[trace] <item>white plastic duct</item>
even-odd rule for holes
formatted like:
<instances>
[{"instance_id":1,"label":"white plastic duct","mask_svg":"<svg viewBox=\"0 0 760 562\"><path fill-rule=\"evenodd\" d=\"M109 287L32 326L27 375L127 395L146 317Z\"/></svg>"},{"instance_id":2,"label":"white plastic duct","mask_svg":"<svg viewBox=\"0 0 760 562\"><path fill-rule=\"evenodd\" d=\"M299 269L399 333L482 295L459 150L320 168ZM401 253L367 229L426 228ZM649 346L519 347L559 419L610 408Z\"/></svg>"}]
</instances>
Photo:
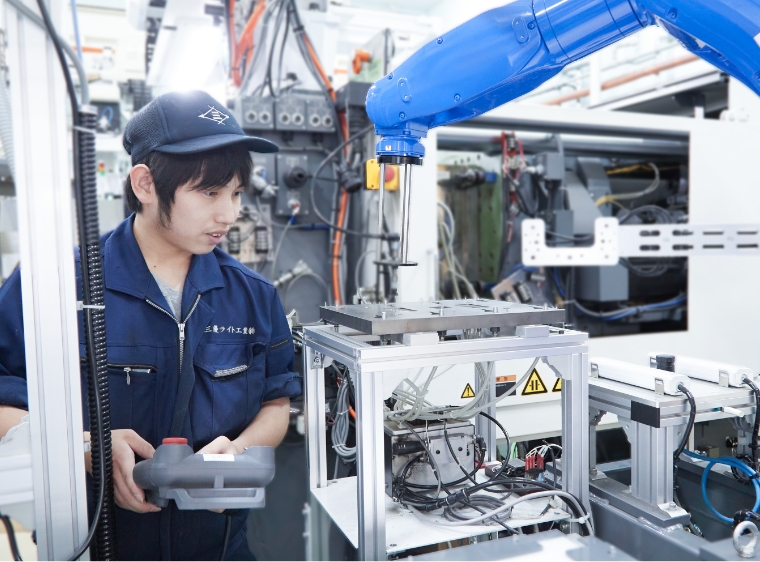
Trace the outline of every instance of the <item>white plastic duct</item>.
<instances>
[{"instance_id":1,"label":"white plastic duct","mask_svg":"<svg viewBox=\"0 0 760 562\"><path fill-rule=\"evenodd\" d=\"M675 372L679 374L685 375L690 378L698 379L724 386L739 387L744 385L743 380L745 376L754 382L754 374L750 368L731 364L712 361L681 355L673 355L675 358ZM662 353L649 352L649 361L652 366L656 365L656 356Z\"/></svg>"},{"instance_id":2,"label":"white plastic duct","mask_svg":"<svg viewBox=\"0 0 760 562\"><path fill-rule=\"evenodd\" d=\"M682 394L678 389L679 384L683 384L687 389L691 380L685 375L642 366L607 358L599 357L590 359L592 373L596 373L598 377L619 382L633 386L670 395Z\"/></svg>"}]
</instances>

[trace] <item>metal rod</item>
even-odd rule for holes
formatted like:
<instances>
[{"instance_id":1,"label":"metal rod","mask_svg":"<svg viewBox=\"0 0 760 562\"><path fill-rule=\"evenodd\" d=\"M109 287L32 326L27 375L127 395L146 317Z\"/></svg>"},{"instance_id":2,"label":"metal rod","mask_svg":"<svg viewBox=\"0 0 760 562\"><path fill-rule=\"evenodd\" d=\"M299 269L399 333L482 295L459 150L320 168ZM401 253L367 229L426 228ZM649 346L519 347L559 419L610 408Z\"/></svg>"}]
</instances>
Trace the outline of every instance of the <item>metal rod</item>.
<instances>
[{"instance_id":1,"label":"metal rod","mask_svg":"<svg viewBox=\"0 0 760 562\"><path fill-rule=\"evenodd\" d=\"M379 179L378 221L378 235L382 236L383 232L384 202L386 164L381 163L379 167L380 178ZM377 245L375 261L382 261L382 248L383 240L381 236L377 240ZM380 276L380 268L379 264L376 268L377 273L376 278L376 302L380 303L380 288L379 284Z\"/></svg>"},{"instance_id":2,"label":"metal rod","mask_svg":"<svg viewBox=\"0 0 760 562\"><path fill-rule=\"evenodd\" d=\"M405 265L408 261L409 232L410 214L411 190L411 172L412 168L411 164L404 164L404 187L402 213L401 248L401 263Z\"/></svg>"}]
</instances>

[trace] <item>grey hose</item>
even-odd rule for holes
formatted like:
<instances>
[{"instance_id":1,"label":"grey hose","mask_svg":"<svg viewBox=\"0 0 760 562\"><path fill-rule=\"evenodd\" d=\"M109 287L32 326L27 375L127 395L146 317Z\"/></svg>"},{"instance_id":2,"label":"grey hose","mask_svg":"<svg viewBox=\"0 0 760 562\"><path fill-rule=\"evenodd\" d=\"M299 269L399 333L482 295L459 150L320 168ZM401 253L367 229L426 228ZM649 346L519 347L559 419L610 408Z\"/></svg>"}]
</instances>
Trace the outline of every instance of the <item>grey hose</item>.
<instances>
[{"instance_id":1,"label":"grey hose","mask_svg":"<svg viewBox=\"0 0 760 562\"><path fill-rule=\"evenodd\" d=\"M332 433L333 447L337 455L344 459L345 462L351 462L356 460L356 447L350 447L346 445L349 432L349 398L348 391L350 383L348 379L350 375L349 371L346 371L346 378L338 390L335 407L336 408L335 421L332 427ZM336 462L336 472L337 470L337 460Z\"/></svg>"},{"instance_id":2,"label":"grey hose","mask_svg":"<svg viewBox=\"0 0 760 562\"><path fill-rule=\"evenodd\" d=\"M58 39L60 44L73 64L78 74L80 85L80 106L88 105L90 101L89 87L85 70L79 57L66 41L59 37ZM20 13L47 32L47 29L42 19L24 4L22 0L4 0L11 5ZM5 147L4 139L2 139Z\"/></svg>"}]
</instances>

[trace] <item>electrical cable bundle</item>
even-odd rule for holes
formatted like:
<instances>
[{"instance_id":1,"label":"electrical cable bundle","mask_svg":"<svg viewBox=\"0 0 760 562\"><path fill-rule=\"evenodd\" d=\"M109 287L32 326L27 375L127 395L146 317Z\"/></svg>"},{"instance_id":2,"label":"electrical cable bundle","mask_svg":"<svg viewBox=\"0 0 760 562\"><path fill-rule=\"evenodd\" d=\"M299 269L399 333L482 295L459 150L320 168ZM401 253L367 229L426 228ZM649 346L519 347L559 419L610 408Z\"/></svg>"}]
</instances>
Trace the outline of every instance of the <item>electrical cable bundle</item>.
<instances>
[{"instance_id":1,"label":"electrical cable bundle","mask_svg":"<svg viewBox=\"0 0 760 562\"><path fill-rule=\"evenodd\" d=\"M743 383L750 387L755 398L756 406L756 412L755 419L753 424L751 442L749 446L752 453L751 455L742 454L736 455L736 459L743 461L750 466L757 472L760 472L760 464L758 461L758 433L760 433L760 405L760 390L748 376L743 376ZM732 467L731 472L736 479L744 484L748 484L752 481L736 469Z\"/></svg>"},{"instance_id":2,"label":"electrical cable bundle","mask_svg":"<svg viewBox=\"0 0 760 562\"><path fill-rule=\"evenodd\" d=\"M492 372L494 367L493 363L488 363L488 370L484 369L482 363L475 363L479 384L479 389L475 396L464 406L456 407L442 407L433 405L425 400L429 386L434 379L448 371L448 369L437 374L438 367L433 367L425 382L419 387L415 383L425 369L421 369L413 380L406 378L393 391L392 396L396 400L393 410L385 412L385 419L397 422L419 420L438 420L453 419L460 420L469 419L475 416L513 394L516 390L530 375L540 359L536 358L523 376L510 390L493 400L488 400Z\"/></svg>"},{"instance_id":3,"label":"electrical cable bundle","mask_svg":"<svg viewBox=\"0 0 760 562\"><path fill-rule=\"evenodd\" d=\"M590 516L575 497L564 491L556 490L547 484L529 479L505 476L500 469L489 481L477 483L474 477L480 467L485 454L484 448L476 444L476 459L474 471L468 473L461 464L450 442L444 421L444 438L452 457L465 475L455 482L443 483L437 463L428 445L406 421L401 424L407 428L423 446L424 451L412 456L393 481L393 497L403 505L409 508L421 521L438 526L487 525L492 523L500 526L511 535L517 532L508 525L512 508L519 503L533 499L559 497L565 503L577 522L584 523L589 534L593 534L593 527L590 521ZM437 480L437 485L414 484L407 481L409 470L415 464L424 460L429 463ZM453 491L448 488L470 480L472 486ZM445 520L440 522L439 516L425 514L442 509L440 516ZM436 490L432 496L419 492ZM441 496L441 490L446 494Z\"/></svg>"},{"instance_id":4,"label":"electrical cable bundle","mask_svg":"<svg viewBox=\"0 0 760 562\"><path fill-rule=\"evenodd\" d=\"M756 410L754 423L753 425L752 440L750 447L752 454L751 462L755 471L760 471L760 444L760 389L749 377L745 376L743 379L744 384L750 387L755 397L756 405Z\"/></svg>"},{"instance_id":5,"label":"electrical cable bundle","mask_svg":"<svg viewBox=\"0 0 760 562\"><path fill-rule=\"evenodd\" d=\"M335 157L339 155L346 146L374 130L374 125L368 125L347 139L327 155L319 165L310 179L309 188L312 208L322 222L333 229L343 233L366 238L377 239L385 239L388 237L382 233L376 234L371 234L347 229L332 223L333 222L326 218L315 204L315 187L319 174Z\"/></svg>"},{"instance_id":6,"label":"electrical cable bundle","mask_svg":"<svg viewBox=\"0 0 760 562\"><path fill-rule=\"evenodd\" d=\"M339 385L335 405L335 414L331 432L333 448L338 456L346 463L355 462L356 458L356 446L350 447L346 445L348 438L350 425L349 418L350 412L349 395L349 391L351 387L350 373L347 368L343 374L343 382ZM335 472L337 478L338 462L336 459Z\"/></svg>"},{"instance_id":7,"label":"electrical cable bundle","mask_svg":"<svg viewBox=\"0 0 760 562\"><path fill-rule=\"evenodd\" d=\"M463 299L459 287L458 279L462 281L466 288L469 296L472 298L477 298L477 294L474 288L465 275L462 267L454 252L455 221L452 211L446 204L441 201L437 201L437 205L444 211L445 217L438 220L439 238L443 251L444 259L452 278L452 286L455 300ZM446 222L445 218L449 219L450 227Z\"/></svg>"},{"instance_id":8,"label":"electrical cable bundle","mask_svg":"<svg viewBox=\"0 0 760 562\"><path fill-rule=\"evenodd\" d=\"M99 235L96 180L95 131L97 116L94 112L79 107L73 82L59 37L54 28L44 0L36 0L43 20L54 45L65 79L72 112L73 128L74 180L78 221L86 358L89 383L88 402L90 417L93 491L97 494L97 503L90 530L84 543L71 558L78 559L90 545L97 532L95 559L116 560L116 547L114 523L110 416L104 302L104 283Z\"/></svg>"},{"instance_id":9,"label":"electrical cable bundle","mask_svg":"<svg viewBox=\"0 0 760 562\"><path fill-rule=\"evenodd\" d=\"M525 459L535 456L545 457L549 452L552 448L556 448L560 452L562 451L562 447L560 445L548 443L546 443L533 448L526 455Z\"/></svg>"},{"instance_id":10,"label":"electrical cable bundle","mask_svg":"<svg viewBox=\"0 0 760 562\"><path fill-rule=\"evenodd\" d=\"M554 465L553 472L553 484L556 489L557 476L556 471L556 460L559 456L555 454L555 448L561 455L562 449L561 445L545 443L530 450L525 457L525 470L528 474L534 471L544 472L546 465L546 456L551 454L551 461Z\"/></svg>"},{"instance_id":11,"label":"electrical cable bundle","mask_svg":"<svg viewBox=\"0 0 760 562\"><path fill-rule=\"evenodd\" d=\"M731 524L733 520L717 511L709 499L707 492L707 484L709 473L713 466L717 464L721 464L739 470L749 477L755 489L755 493L756 499L751 511L757 512L760 507L760 483L757 482L760 477L756 471L743 462L735 458L726 456L715 458L702 456L689 451L684 451L684 454L694 459L707 462L701 481L701 487L703 499L709 510L720 520L726 523Z\"/></svg>"},{"instance_id":12,"label":"electrical cable bundle","mask_svg":"<svg viewBox=\"0 0 760 562\"><path fill-rule=\"evenodd\" d=\"M602 204L624 200L631 200L640 198L656 191L660 184L660 169L652 162L648 163L654 172L655 176L652 182L648 187L641 191L632 193L612 194L600 197L595 203L597 207L602 205Z\"/></svg>"},{"instance_id":13,"label":"electrical cable bundle","mask_svg":"<svg viewBox=\"0 0 760 562\"><path fill-rule=\"evenodd\" d=\"M680 294L675 297L661 302L637 306L629 306L603 312L590 310L576 301L569 299L565 303L572 303L574 308L583 315L605 321L615 321L649 311L654 310L667 310L677 308L688 300L687 295ZM563 299L567 297L568 294L559 277L558 269L554 266L553 271L553 279L558 292Z\"/></svg>"},{"instance_id":14,"label":"electrical cable bundle","mask_svg":"<svg viewBox=\"0 0 760 562\"><path fill-rule=\"evenodd\" d=\"M676 483L677 475L677 463L682 453L693 459L707 462L701 480L701 488L703 500L710 511L720 520L731 525L734 520L718 512L710 501L707 492L707 484L710 471L714 465L721 464L729 467L733 470L739 471L748 476L755 489L756 500L751 512L757 512L760 507L760 484L758 480L760 476L754 469L736 458L723 456L718 458L706 457L686 450L689 437L693 428L696 415L696 404L694 396L683 384L679 384L678 388L686 397L690 407L688 421L681 441L674 454L674 483Z\"/></svg>"}]
</instances>

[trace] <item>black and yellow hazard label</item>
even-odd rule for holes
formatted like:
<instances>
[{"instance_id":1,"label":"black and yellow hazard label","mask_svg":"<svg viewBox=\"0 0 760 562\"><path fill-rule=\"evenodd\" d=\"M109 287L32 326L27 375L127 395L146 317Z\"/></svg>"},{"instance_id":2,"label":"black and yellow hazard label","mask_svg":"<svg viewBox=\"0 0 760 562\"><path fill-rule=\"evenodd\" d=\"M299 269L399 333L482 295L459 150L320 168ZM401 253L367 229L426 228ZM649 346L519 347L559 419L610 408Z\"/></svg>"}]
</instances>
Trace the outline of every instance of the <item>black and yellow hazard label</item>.
<instances>
[{"instance_id":1,"label":"black and yellow hazard label","mask_svg":"<svg viewBox=\"0 0 760 562\"><path fill-rule=\"evenodd\" d=\"M558 378L555 383L552 389L552 392L561 392L562 388L562 379Z\"/></svg>"},{"instance_id":2,"label":"black and yellow hazard label","mask_svg":"<svg viewBox=\"0 0 760 562\"><path fill-rule=\"evenodd\" d=\"M548 393L547 389L538 372L535 368L526 383L524 388L521 394L524 396Z\"/></svg>"},{"instance_id":3,"label":"black and yellow hazard label","mask_svg":"<svg viewBox=\"0 0 760 562\"><path fill-rule=\"evenodd\" d=\"M476 395L472 387L468 382L461 396L462 399L467 398L472 398Z\"/></svg>"}]
</instances>

